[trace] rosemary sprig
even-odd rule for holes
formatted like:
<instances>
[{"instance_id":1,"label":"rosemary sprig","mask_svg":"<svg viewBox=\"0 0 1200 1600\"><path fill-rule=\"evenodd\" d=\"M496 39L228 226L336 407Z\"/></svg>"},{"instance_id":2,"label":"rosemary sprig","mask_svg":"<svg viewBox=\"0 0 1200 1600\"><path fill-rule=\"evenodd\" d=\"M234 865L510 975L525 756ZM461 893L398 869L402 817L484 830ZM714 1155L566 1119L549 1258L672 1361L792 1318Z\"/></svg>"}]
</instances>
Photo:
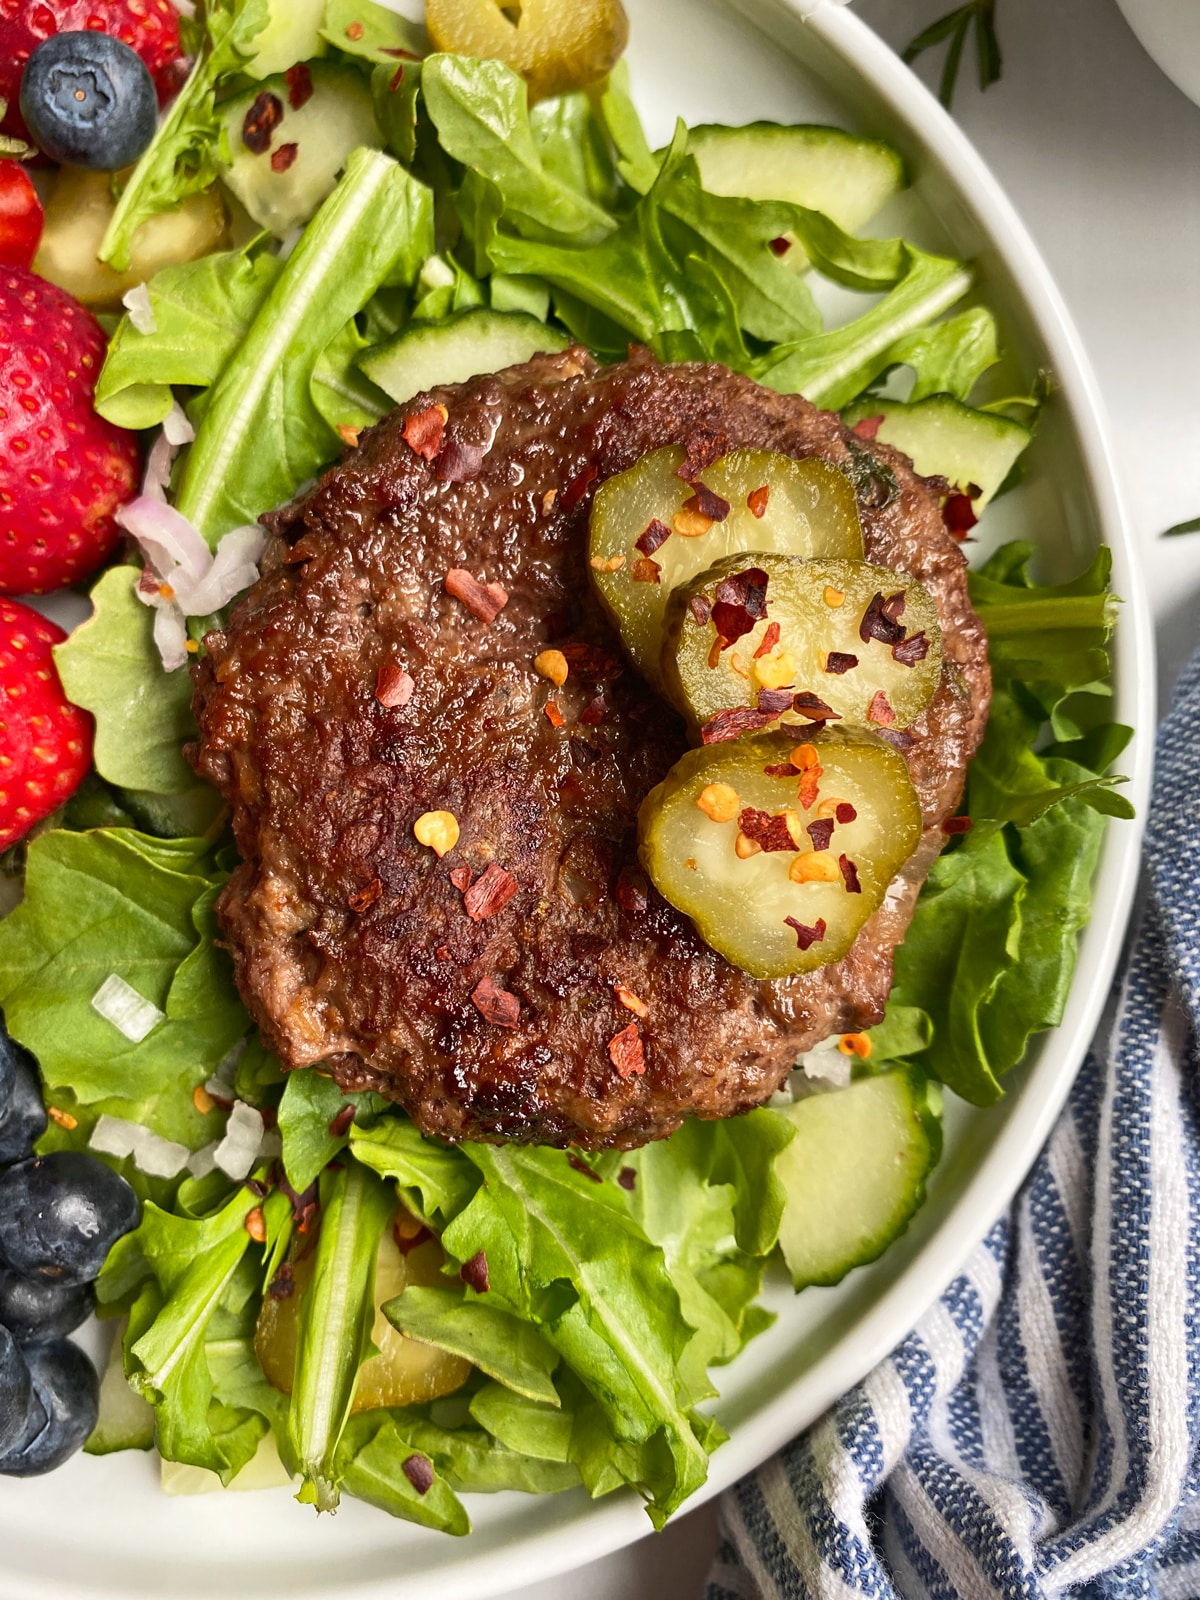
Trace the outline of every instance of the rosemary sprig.
<instances>
[{"instance_id":1,"label":"rosemary sprig","mask_svg":"<svg viewBox=\"0 0 1200 1600\"><path fill-rule=\"evenodd\" d=\"M938 99L949 110L951 106L963 54L970 31L974 27L980 86L984 91L1001 77L1002 57L995 24L996 0L969 0L926 28L911 41L903 53L905 63L910 64L923 52L948 40Z\"/></svg>"}]
</instances>

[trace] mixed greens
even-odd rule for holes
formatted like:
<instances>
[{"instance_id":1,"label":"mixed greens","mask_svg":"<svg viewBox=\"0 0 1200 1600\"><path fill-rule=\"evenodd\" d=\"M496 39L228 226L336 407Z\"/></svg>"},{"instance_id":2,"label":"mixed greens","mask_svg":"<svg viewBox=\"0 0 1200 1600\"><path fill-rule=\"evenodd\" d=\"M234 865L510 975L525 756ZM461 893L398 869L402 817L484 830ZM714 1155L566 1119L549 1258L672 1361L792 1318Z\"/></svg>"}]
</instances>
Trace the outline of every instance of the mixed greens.
<instances>
[{"instance_id":1,"label":"mixed greens","mask_svg":"<svg viewBox=\"0 0 1200 1600\"><path fill-rule=\"evenodd\" d=\"M939 1149L939 1081L978 1105L994 1099L1030 1037L1062 1016L1104 821L1130 812L1105 775L1129 734L1109 720L1107 557L1070 585L1035 584L1030 546L1006 545L971 578L998 685L987 736L970 773L963 830L936 863L897 961L892 1004L881 1028L807 1061L797 1089L829 1088L857 1062L854 1088L683 1130L640 1151L591 1158L547 1148L440 1147L375 1094L344 1095L318 1068L284 1075L249 1023L217 939L212 906L237 858L224 814L181 754L193 731L186 660L214 621L214 573L242 572L251 555L224 542L336 459L362 428L439 376L456 379L574 338L609 359L639 340L665 360L711 359L864 420L856 490L887 496L889 475L869 442L907 426L969 514L1011 474L1037 403L978 400L1000 355L995 319L974 299L971 267L897 239L858 239L816 207L830 189L882 204L904 171L886 147L832 130L802 129L812 166L791 162L790 200L718 192L722 129L650 150L619 65L601 86L529 104L525 82L502 62L427 51L422 31L363 0L329 0L315 29L267 0L211 0L192 40L197 66L115 206L101 253L119 268L136 252L138 224L227 176L241 203L230 248L155 272L115 330L96 399L103 416L161 435L137 537L162 542L171 507L213 555L179 546L190 580L143 604L140 564L111 567L93 588L94 615L55 653L67 693L96 716L96 775L10 865L24 875L24 899L0 925L0 1001L9 1032L38 1057L54 1118L42 1148L113 1148L114 1128L149 1130L161 1162L111 1155L144 1200L142 1224L113 1249L97 1290L104 1314L126 1319L94 1451L155 1443L164 1459L232 1479L271 1451L319 1509L351 1493L395 1515L458 1534L469 1529L460 1491L635 1488L656 1527L702 1483L721 1431L711 1376L771 1320L755 1301L780 1237L796 1283L829 1282L879 1253L908 1222ZM371 130L307 196L312 220L281 239L271 163L247 174L228 105L253 107L314 57L312 92L371 101ZM856 1225L838 1232L804 1196L804 1183L835 1199L847 1169L827 1154L887 1141L901 1125L908 1141L901 1190L866 1196ZM150 1030L135 1039L92 1004L114 972L152 1009ZM872 296L849 323L824 324L821 281ZM378 1349L381 1400L356 1410L356 1385ZM234 1120L252 1131L241 1175L229 1174ZM282 1301L291 1301L295 1364L281 1361ZM410 1384L414 1343L440 1353Z\"/></svg>"}]
</instances>

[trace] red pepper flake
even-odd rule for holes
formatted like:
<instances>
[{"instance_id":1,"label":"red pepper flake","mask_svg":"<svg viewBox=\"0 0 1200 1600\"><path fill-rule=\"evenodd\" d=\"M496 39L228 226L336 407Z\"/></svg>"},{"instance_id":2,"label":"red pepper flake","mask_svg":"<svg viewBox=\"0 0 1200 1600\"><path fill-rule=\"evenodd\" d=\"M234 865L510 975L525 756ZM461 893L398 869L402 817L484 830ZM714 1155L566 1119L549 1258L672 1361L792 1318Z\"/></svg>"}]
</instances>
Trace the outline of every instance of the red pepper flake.
<instances>
[{"instance_id":1,"label":"red pepper flake","mask_svg":"<svg viewBox=\"0 0 1200 1600\"><path fill-rule=\"evenodd\" d=\"M401 59L416 62L422 59L418 54L400 47L381 47L380 53L395 59Z\"/></svg>"},{"instance_id":2,"label":"red pepper flake","mask_svg":"<svg viewBox=\"0 0 1200 1600\"><path fill-rule=\"evenodd\" d=\"M498 583L483 584L464 569L450 569L443 582L446 592L463 603L480 621L490 625L508 602L508 592Z\"/></svg>"},{"instance_id":3,"label":"red pepper flake","mask_svg":"<svg viewBox=\"0 0 1200 1600\"><path fill-rule=\"evenodd\" d=\"M622 1081L643 1074L645 1070L644 1046L636 1021L620 1031L608 1042L608 1054Z\"/></svg>"},{"instance_id":4,"label":"red pepper flake","mask_svg":"<svg viewBox=\"0 0 1200 1600\"><path fill-rule=\"evenodd\" d=\"M581 770L586 770L603 758L605 751L583 738L572 736L569 740L569 748L574 765Z\"/></svg>"},{"instance_id":5,"label":"red pepper flake","mask_svg":"<svg viewBox=\"0 0 1200 1600\"><path fill-rule=\"evenodd\" d=\"M711 618L712 604L704 594L696 594L689 601L689 609L695 623L699 626L705 626Z\"/></svg>"},{"instance_id":6,"label":"red pepper flake","mask_svg":"<svg viewBox=\"0 0 1200 1600\"><path fill-rule=\"evenodd\" d=\"M402 1470L417 1493L423 1497L432 1488L435 1478L433 1466L427 1457L415 1452L402 1463ZM350 26L361 28L361 24L353 24Z\"/></svg>"},{"instance_id":7,"label":"red pepper flake","mask_svg":"<svg viewBox=\"0 0 1200 1600\"><path fill-rule=\"evenodd\" d=\"M579 715L579 722L584 725L595 726L603 722L608 709L602 690L583 708Z\"/></svg>"},{"instance_id":8,"label":"red pepper flake","mask_svg":"<svg viewBox=\"0 0 1200 1600\"><path fill-rule=\"evenodd\" d=\"M365 30L362 22L357 20L350 23L345 30L347 38L355 42L361 40L364 35Z\"/></svg>"},{"instance_id":9,"label":"red pepper flake","mask_svg":"<svg viewBox=\"0 0 1200 1600\"><path fill-rule=\"evenodd\" d=\"M613 987L615 996L622 1006L644 1020L649 1014L649 1007L628 986L621 982L615 980Z\"/></svg>"},{"instance_id":10,"label":"red pepper flake","mask_svg":"<svg viewBox=\"0 0 1200 1600\"><path fill-rule=\"evenodd\" d=\"M252 1179L244 1182L243 1187L256 1198L263 1199L269 1194L270 1190L269 1185L261 1181Z\"/></svg>"},{"instance_id":11,"label":"red pepper flake","mask_svg":"<svg viewBox=\"0 0 1200 1600\"><path fill-rule=\"evenodd\" d=\"M905 596L903 591L899 591L886 598L881 592L876 592L869 603L859 627L859 635L865 644L873 639L892 647L905 639L905 630L898 620L905 608Z\"/></svg>"},{"instance_id":12,"label":"red pepper flake","mask_svg":"<svg viewBox=\"0 0 1200 1600\"><path fill-rule=\"evenodd\" d=\"M310 69L306 63L297 63L288 69L285 76L288 92L288 103L293 110L300 110L313 95L313 85Z\"/></svg>"},{"instance_id":13,"label":"red pepper flake","mask_svg":"<svg viewBox=\"0 0 1200 1600\"><path fill-rule=\"evenodd\" d=\"M953 816L944 820L942 825L944 833L951 835L964 834L972 830L973 820L967 816Z\"/></svg>"},{"instance_id":14,"label":"red pepper flake","mask_svg":"<svg viewBox=\"0 0 1200 1600\"><path fill-rule=\"evenodd\" d=\"M861 888L856 865L844 852L839 857L838 863L844 882L846 892L852 894L861 894Z\"/></svg>"},{"instance_id":15,"label":"red pepper flake","mask_svg":"<svg viewBox=\"0 0 1200 1600\"><path fill-rule=\"evenodd\" d=\"M446 442L439 455L435 474L438 481L454 483L472 480L479 475L486 452L485 446L452 439Z\"/></svg>"},{"instance_id":16,"label":"red pepper flake","mask_svg":"<svg viewBox=\"0 0 1200 1600\"><path fill-rule=\"evenodd\" d=\"M559 499L559 508L564 511L569 511L583 499L594 480L598 477L599 469L595 464L588 464L564 488Z\"/></svg>"},{"instance_id":17,"label":"red pepper flake","mask_svg":"<svg viewBox=\"0 0 1200 1600\"><path fill-rule=\"evenodd\" d=\"M328 1128L329 1134L335 1138L340 1138L347 1133L355 1118L356 1108L353 1103L348 1102L329 1123Z\"/></svg>"},{"instance_id":18,"label":"red pepper flake","mask_svg":"<svg viewBox=\"0 0 1200 1600\"><path fill-rule=\"evenodd\" d=\"M810 691L804 691L794 694L792 708L799 714L811 721L841 720L841 714L835 711L817 695Z\"/></svg>"},{"instance_id":19,"label":"red pepper flake","mask_svg":"<svg viewBox=\"0 0 1200 1600\"><path fill-rule=\"evenodd\" d=\"M911 635L892 647L892 655L896 662L910 668L928 656L930 647L929 640L924 630Z\"/></svg>"},{"instance_id":20,"label":"red pepper flake","mask_svg":"<svg viewBox=\"0 0 1200 1600\"><path fill-rule=\"evenodd\" d=\"M348 897L347 904L352 911L359 913L366 910L379 899L382 893L383 887L380 877L375 877L368 883Z\"/></svg>"},{"instance_id":21,"label":"red pepper flake","mask_svg":"<svg viewBox=\"0 0 1200 1600\"><path fill-rule=\"evenodd\" d=\"M707 658L707 668L714 671L719 664L721 652L728 646L729 642L718 632L715 637Z\"/></svg>"},{"instance_id":22,"label":"red pepper flake","mask_svg":"<svg viewBox=\"0 0 1200 1600\"><path fill-rule=\"evenodd\" d=\"M567 1163L572 1169L596 1183L603 1183L603 1177L593 1169L579 1156L573 1152L566 1152Z\"/></svg>"},{"instance_id":23,"label":"red pepper flake","mask_svg":"<svg viewBox=\"0 0 1200 1600\"><path fill-rule=\"evenodd\" d=\"M632 578L636 582L660 584L661 568L660 564L647 557L638 557L633 563L630 569Z\"/></svg>"},{"instance_id":24,"label":"red pepper flake","mask_svg":"<svg viewBox=\"0 0 1200 1600\"><path fill-rule=\"evenodd\" d=\"M867 441L873 441L877 438L880 428L886 418L881 414L876 416L863 418L854 425L853 431L856 436Z\"/></svg>"},{"instance_id":25,"label":"red pepper flake","mask_svg":"<svg viewBox=\"0 0 1200 1600\"><path fill-rule=\"evenodd\" d=\"M731 508L730 503L701 482L697 482L693 485L694 493L683 505L682 510L686 512L697 513L708 518L713 522L723 522L728 516Z\"/></svg>"},{"instance_id":26,"label":"red pepper flake","mask_svg":"<svg viewBox=\"0 0 1200 1600\"><path fill-rule=\"evenodd\" d=\"M766 852L796 851L796 845L789 829L786 816L782 814L773 816L767 812L747 807L740 814L738 821L739 830Z\"/></svg>"},{"instance_id":27,"label":"red pepper flake","mask_svg":"<svg viewBox=\"0 0 1200 1600\"><path fill-rule=\"evenodd\" d=\"M903 753L911 749L915 742L914 737L905 731L885 726L879 726L876 730L877 736L893 746L897 750Z\"/></svg>"},{"instance_id":28,"label":"red pepper flake","mask_svg":"<svg viewBox=\"0 0 1200 1600\"><path fill-rule=\"evenodd\" d=\"M553 727L560 728L564 725L565 718L555 702L549 699L544 708L544 714Z\"/></svg>"},{"instance_id":29,"label":"red pepper flake","mask_svg":"<svg viewBox=\"0 0 1200 1600\"><path fill-rule=\"evenodd\" d=\"M768 575L764 569L752 567L724 579L717 585L711 618L719 636L730 645L751 631L756 624L767 616L767 603Z\"/></svg>"},{"instance_id":30,"label":"red pepper flake","mask_svg":"<svg viewBox=\"0 0 1200 1600\"><path fill-rule=\"evenodd\" d=\"M779 236L769 241L769 246L775 256L782 257L786 255L792 247L792 243L784 236Z\"/></svg>"},{"instance_id":31,"label":"red pepper flake","mask_svg":"<svg viewBox=\"0 0 1200 1600\"><path fill-rule=\"evenodd\" d=\"M591 677L598 680L620 677L623 668L620 658L596 646L581 642L571 642L561 645L560 650L575 675Z\"/></svg>"},{"instance_id":32,"label":"red pepper flake","mask_svg":"<svg viewBox=\"0 0 1200 1600\"><path fill-rule=\"evenodd\" d=\"M734 739L744 733L751 733L759 731L778 719L779 713L759 710L748 707L741 707L717 713L701 730L702 745L708 745Z\"/></svg>"},{"instance_id":33,"label":"red pepper flake","mask_svg":"<svg viewBox=\"0 0 1200 1600\"><path fill-rule=\"evenodd\" d=\"M817 765L804 769L798 791L799 802L805 811L811 810L816 803L818 798L819 782L824 770Z\"/></svg>"},{"instance_id":34,"label":"red pepper flake","mask_svg":"<svg viewBox=\"0 0 1200 1600\"><path fill-rule=\"evenodd\" d=\"M824 669L827 674L842 675L858 666L860 660L855 655L843 652L831 651L827 655Z\"/></svg>"},{"instance_id":35,"label":"red pepper flake","mask_svg":"<svg viewBox=\"0 0 1200 1600\"><path fill-rule=\"evenodd\" d=\"M460 1267L460 1279L478 1294L489 1293L490 1285L487 1257L485 1251L482 1249Z\"/></svg>"},{"instance_id":36,"label":"red pepper flake","mask_svg":"<svg viewBox=\"0 0 1200 1600\"><path fill-rule=\"evenodd\" d=\"M831 842L835 824L833 819L826 818L812 821L807 825L806 830L812 841L813 851L818 852L827 851Z\"/></svg>"},{"instance_id":37,"label":"red pepper flake","mask_svg":"<svg viewBox=\"0 0 1200 1600\"><path fill-rule=\"evenodd\" d=\"M465 892L471 883L471 869L465 865L453 868L449 873L449 879L453 886L461 892Z\"/></svg>"},{"instance_id":38,"label":"red pepper flake","mask_svg":"<svg viewBox=\"0 0 1200 1600\"><path fill-rule=\"evenodd\" d=\"M388 709L402 708L410 702L415 688L415 681L408 672L394 663L386 663L379 669L374 694L378 703Z\"/></svg>"},{"instance_id":39,"label":"red pepper flake","mask_svg":"<svg viewBox=\"0 0 1200 1600\"><path fill-rule=\"evenodd\" d=\"M485 871L464 893L464 907L472 921L481 922L498 913L520 889L520 884L507 870L492 861Z\"/></svg>"},{"instance_id":40,"label":"red pepper flake","mask_svg":"<svg viewBox=\"0 0 1200 1600\"><path fill-rule=\"evenodd\" d=\"M867 711L867 720L881 727L889 728L893 726L896 719L896 715L887 698L886 693L882 690L878 690L872 699Z\"/></svg>"},{"instance_id":41,"label":"red pepper flake","mask_svg":"<svg viewBox=\"0 0 1200 1600\"><path fill-rule=\"evenodd\" d=\"M639 913L646 911L648 904L648 890L645 878L635 869L623 867L618 877L616 893L619 905L628 912Z\"/></svg>"},{"instance_id":42,"label":"red pepper flake","mask_svg":"<svg viewBox=\"0 0 1200 1600\"><path fill-rule=\"evenodd\" d=\"M267 1293L269 1297L277 1301L291 1298L295 1290L295 1285L291 1263L285 1262L280 1265L268 1288Z\"/></svg>"},{"instance_id":43,"label":"red pepper flake","mask_svg":"<svg viewBox=\"0 0 1200 1600\"><path fill-rule=\"evenodd\" d=\"M789 916L783 920L795 931L798 948L803 952L808 950L812 945L823 941L826 933L826 919L820 919L812 926L804 925L794 918Z\"/></svg>"},{"instance_id":44,"label":"red pepper flake","mask_svg":"<svg viewBox=\"0 0 1200 1600\"><path fill-rule=\"evenodd\" d=\"M520 1003L516 995L499 987L490 976L484 976L476 986L470 997L473 1004L487 1022L500 1027L515 1029L519 1024Z\"/></svg>"},{"instance_id":45,"label":"red pepper flake","mask_svg":"<svg viewBox=\"0 0 1200 1600\"><path fill-rule=\"evenodd\" d=\"M635 547L645 556L651 556L669 539L672 530L658 518L653 518L636 542Z\"/></svg>"},{"instance_id":46,"label":"red pepper flake","mask_svg":"<svg viewBox=\"0 0 1200 1600\"><path fill-rule=\"evenodd\" d=\"M839 802L836 807L835 814L836 822L841 825L847 825L857 820L857 812L855 807L848 802Z\"/></svg>"},{"instance_id":47,"label":"red pepper flake","mask_svg":"<svg viewBox=\"0 0 1200 1600\"><path fill-rule=\"evenodd\" d=\"M402 436L413 451L427 461L431 461L439 455L444 446L445 425L448 419L448 412L445 406L435 405L407 416L402 431Z\"/></svg>"},{"instance_id":48,"label":"red pepper flake","mask_svg":"<svg viewBox=\"0 0 1200 1600\"><path fill-rule=\"evenodd\" d=\"M336 430L345 445L351 449L357 448L362 429L348 424L338 424Z\"/></svg>"},{"instance_id":49,"label":"red pepper flake","mask_svg":"<svg viewBox=\"0 0 1200 1600\"><path fill-rule=\"evenodd\" d=\"M282 120L284 112L282 101L270 91L263 91L258 95L245 115L242 126L242 137L244 145L255 154L263 154L269 149L274 130Z\"/></svg>"},{"instance_id":50,"label":"red pepper flake","mask_svg":"<svg viewBox=\"0 0 1200 1600\"><path fill-rule=\"evenodd\" d=\"M617 1176L617 1180L620 1186L628 1192L632 1192L636 1189L637 1181L637 1170L627 1166L620 1169Z\"/></svg>"},{"instance_id":51,"label":"red pepper flake","mask_svg":"<svg viewBox=\"0 0 1200 1600\"><path fill-rule=\"evenodd\" d=\"M389 82L389 93L394 94L399 90L403 83L405 75L405 68L402 63L397 68Z\"/></svg>"},{"instance_id":52,"label":"red pepper flake","mask_svg":"<svg viewBox=\"0 0 1200 1600\"><path fill-rule=\"evenodd\" d=\"M267 1236L267 1230L264 1212L260 1206L255 1206L247 1214L244 1220L244 1226L247 1233L258 1243L264 1243Z\"/></svg>"},{"instance_id":53,"label":"red pepper flake","mask_svg":"<svg viewBox=\"0 0 1200 1600\"><path fill-rule=\"evenodd\" d=\"M759 710L763 712L769 712L778 717L791 708L793 697L791 689L760 689L757 696L757 705Z\"/></svg>"},{"instance_id":54,"label":"red pepper flake","mask_svg":"<svg viewBox=\"0 0 1200 1600\"><path fill-rule=\"evenodd\" d=\"M685 452L684 459L676 470L676 476L691 484L698 478L699 473L728 452L731 444L728 435L719 432L706 425L699 425L688 437L684 446Z\"/></svg>"},{"instance_id":55,"label":"red pepper flake","mask_svg":"<svg viewBox=\"0 0 1200 1600\"><path fill-rule=\"evenodd\" d=\"M780 764L766 766L763 770L765 775L782 778L788 778L799 776L801 770L788 761Z\"/></svg>"},{"instance_id":56,"label":"red pepper flake","mask_svg":"<svg viewBox=\"0 0 1200 1600\"><path fill-rule=\"evenodd\" d=\"M298 153L298 144L294 142L288 142L281 145L271 153L270 164L273 173L282 174L289 170L296 160Z\"/></svg>"},{"instance_id":57,"label":"red pepper flake","mask_svg":"<svg viewBox=\"0 0 1200 1600\"><path fill-rule=\"evenodd\" d=\"M949 496L942 507L943 519L948 530L957 541L964 542L978 521L971 494L958 492Z\"/></svg>"},{"instance_id":58,"label":"red pepper flake","mask_svg":"<svg viewBox=\"0 0 1200 1600\"><path fill-rule=\"evenodd\" d=\"M772 621L769 625L758 648L754 652L753 659L757 660L770 654L778 643L781 635L780 624L776 621Z\"/></svg>"},{"instance_id":59,"label":"red pepper flake","mask_svg":"<svg viewBox=\"0 0 1200 1600\"><path fill-rule=\"evenodd\" d=\"M756 518L760 519L765 515L768 505L770 493L770 488L769 484L760 487L751 492L746 499L748 508Z\"/></svg>"}]
</instances>

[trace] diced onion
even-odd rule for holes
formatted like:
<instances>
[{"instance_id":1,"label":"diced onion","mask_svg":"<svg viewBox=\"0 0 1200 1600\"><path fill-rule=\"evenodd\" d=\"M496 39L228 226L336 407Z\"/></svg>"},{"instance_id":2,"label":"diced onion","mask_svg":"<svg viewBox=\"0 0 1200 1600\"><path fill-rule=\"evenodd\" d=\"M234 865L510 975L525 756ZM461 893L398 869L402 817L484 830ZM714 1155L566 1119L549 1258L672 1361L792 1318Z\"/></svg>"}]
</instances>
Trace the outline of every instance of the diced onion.
<instances>
[{"instance_id":1,"label":"diced onion","mask_svg":"<svg viewBox=\"0 0 1200 1600\"><path fill-rule=\"evenodd\" d=\"M257 1161L261 1162L279 1158L283 1153L283 1145L282 1138L277 1130L266 1130L263 1135L257 1155Z\"/></svg>"},{"instance_id":2,"label":"diced onion","mask_svg":"<svg viewBox=\"0 0 1200 1600\"><path fill-rule=\"evenodd\" d=\"M117 974L113 973L109 976L92 997L91 1006L103 1018L114 1026L129 1042L140 1043L161 1022L165 1020L165 1013L143 996Z\"/></svg>"},{"instance_id":3,"label":"diced onion","mask_svg":"<svg viewBox=\"0 0 1200 1600\"><path fill-rule=\"evenodd\" d=\"M143 282L127 291L122 302L129 314L129 320L138 333L151 336L157 332L157 324L147 285Z\"/></svg>"},{"instance_id":4,"label":"diced onion","mask_svg":"<svg viewBox=\"0 0 1200 1600\"><path fill-rule=\"evenodd\" d=\"M186 1146L162 1137L143 1125L103 1113L98 1119L89 1140L90 1147L95 1151L122 1159L132 1156L136 1167L146 1175L170 1179L178 1175L189 1164L189 1153Z\"/></svg>"},{"instance_id":5,"label":"diced onion","mask_svg":"<svg viewBox=\"0 0 1200 1600\"><path fill-rule=\"evenodd\" d=\"M248 1175L256 1163L264 1132L264 1121L260 1112L240 1099L234 1102L227 1122L225 1135L214 1153L215 1164L231 1179L239 1182Z\"/></svg>"},{"instance_id":6,"label":"diced onion","mask_svg":"<svg viewBox=\"0 0 1200 1600\"><path fill-rule=\"evenodd\" d=\"M177 400L162 423L163 435L171 446L177 449L195 440L195 429Z\"/></svg>"},{"instance_id":7,"label":"diced onion","mask_svg":"<svg viewBox=\"0 0 1200 1600\"><path fill-rule=\"evenodd\" d=\"M216 1168L215 1154L219 1146L220 1141L214 1140L189 1156L186 1164L193 1177L197 1179L205 1177Z\"/></svg>"}]
</instances>

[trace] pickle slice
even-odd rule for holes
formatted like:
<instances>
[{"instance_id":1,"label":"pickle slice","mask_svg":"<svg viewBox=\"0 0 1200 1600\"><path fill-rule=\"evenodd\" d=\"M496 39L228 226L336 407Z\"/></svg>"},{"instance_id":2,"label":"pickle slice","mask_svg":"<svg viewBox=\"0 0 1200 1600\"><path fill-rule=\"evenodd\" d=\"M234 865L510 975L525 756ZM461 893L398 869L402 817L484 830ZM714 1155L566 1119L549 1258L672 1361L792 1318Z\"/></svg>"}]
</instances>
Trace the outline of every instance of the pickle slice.
<instances>
[{"instance_id":1,"label":"pickle slice","mask_svg":"<svg viewBox=\"0 0 1200 1600\"><path fill-rule=\"evenodd\" d=\"M628 470L608 480L596 493L591 515L589 556L594 580L633 661L653 684L662 687L660 664L665 610L672 590L691 581L721 557L748 551L776 551L798 556L862 557L862 534L854 492L846 476L826 462L811 458L799 461L773 451L733 450L702 471L699 482L730 508L723 520L711 520L702 512L684 510L698 490L675 475L683 460L683 447L671 446L649 453Z\"/></svg>"},{"instance_id":2,"label":"pickle slice","mask_svg":"<svg viewBox=\"0 0 1200 1600\"><path fill-rule=\"evenodd\" d=\"M678 910L691 918L707 943L730 962L758 979L780 979L813 970L843 958L922 835L922 811L902 755L874 735L829 730L802 742L777 732L689 751L644 801L639 818L641 858L658 891Z\"/></svg>"},{"instance_id":3,"label":"pickle slice","mask_svg":"<svg viewBox=\"0 0 1200 1600\"><path fill-rule=\"evenodd\" d=\"M758 704L759 691L791 688L824 704L848 727L905 727L917 717L935 693L941 675L942 647L935 603L916 580L867 562L758 553L728 557L673 594L668 609L661 671L668 696L700 727L721 711ZM814 717L790 711L781 720L799 729ZM740 626L749 630L729 643L722 642Z\"/></svg>"}]
</instances>

